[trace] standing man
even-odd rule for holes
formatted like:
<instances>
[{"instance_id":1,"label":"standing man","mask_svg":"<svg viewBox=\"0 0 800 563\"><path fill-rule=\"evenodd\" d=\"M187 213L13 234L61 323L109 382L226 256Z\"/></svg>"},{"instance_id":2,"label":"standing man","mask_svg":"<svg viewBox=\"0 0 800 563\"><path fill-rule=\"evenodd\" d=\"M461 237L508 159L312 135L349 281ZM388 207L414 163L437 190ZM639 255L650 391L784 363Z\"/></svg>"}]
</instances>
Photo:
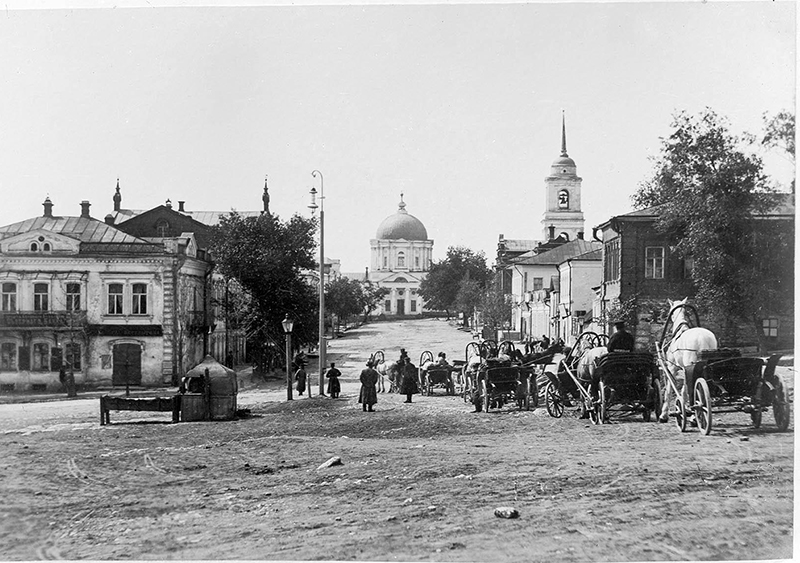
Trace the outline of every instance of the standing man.
<instances>
[{"instance_id":1,"label":"standing man","mask_svg":"<svg viewBox=\"0 0 800 563\"><path fill-rule=\"evenodd\" d=\"M326 379L327 377L329 381L328 386L328 394L333 398L338 398L341 388L339 378L341 376L341 372L335 367L335 363L332 362L326 374Z\"/></svg>"},{"instance_id":2,"label":"standing man","mask_svg":"<svg viewBox=\"0 0 800 563\"><path fill-rule=\"evenodd\" d=\"M405 403L412 403L412 395L419 393L418 378L417 368L411 363L409 358L406 356L403 363L399 366L401 377L400 393L406 395L406 399Z\"/></svg>"},{"instance_id":3,"label":"standing man","mask_svg":"<svg viewBox=\"0 0 800 563\"><path fill-rule=\"evenodd\" d=\"M615 332L609 339L607 348L609 352L632 352L634 348L634 337L625 328L625 323L621 321L614 322Z\"/></svg>"},{"instance_id":4,"label":"standing man","mask_svg":"<svg viewBox=\"0 0 800 563\"><path fill-rule=\"evenodd\" d=\"M365 411L373 412L373 405L377 403L377 392L376 387L379 377L378 371L374 371L372 361L367 361L365 369L360 373L361 388L358 402L362 404L362 410Z\"/></svg>"}]
</instances>

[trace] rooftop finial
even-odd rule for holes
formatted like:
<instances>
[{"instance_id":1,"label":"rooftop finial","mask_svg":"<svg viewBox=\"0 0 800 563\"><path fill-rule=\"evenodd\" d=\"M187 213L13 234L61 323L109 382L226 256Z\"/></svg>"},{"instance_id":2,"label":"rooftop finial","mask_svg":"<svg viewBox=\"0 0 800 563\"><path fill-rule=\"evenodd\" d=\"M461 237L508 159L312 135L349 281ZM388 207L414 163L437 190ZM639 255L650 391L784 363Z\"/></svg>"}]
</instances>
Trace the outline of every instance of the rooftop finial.
<instances>
[{"instance_id":1,"label":"rooftop finial","mask_svg":"<svg viewBox=\"0 0 800 563\"><path fill-rule=\"evenodd\" d=\"M565 120L564 110L562 110L562 140L561 157L568 157L566 143Z\"/></svg>"},{"instance_id":2,"label":"rooftop finial","mask_svg":"<svg viewBox=\"0 0 800 563\"><path fill-rule=\"evenodd\" d=\"M269 209L269 205L270 197L268 193L268 177L269 176L265 175L265 181L264 190L262 198L263 204L263 212L268 214L270 213Z\"/></svg>"},{"instance_id":3,"label":"rooftop finial","mask_svg":"<svg viewBox=\"0 0 800 563\"><path fill-rule=\"evenodd\" d=\"M399 204L399 210L404 213L406 205L403 200L403 197L404 195L402 191L400 195L401 200Z\"/></svg>"}]
</instances>

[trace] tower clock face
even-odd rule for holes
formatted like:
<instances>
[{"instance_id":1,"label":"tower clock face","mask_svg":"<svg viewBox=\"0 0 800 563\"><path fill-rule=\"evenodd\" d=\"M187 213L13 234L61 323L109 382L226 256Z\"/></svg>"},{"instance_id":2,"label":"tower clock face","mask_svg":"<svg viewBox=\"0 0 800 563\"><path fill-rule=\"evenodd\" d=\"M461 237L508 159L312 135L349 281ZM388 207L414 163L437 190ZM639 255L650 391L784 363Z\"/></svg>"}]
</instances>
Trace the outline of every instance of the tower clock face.
<instances>
[{"instance_id":1,"label":"tower clock face","mask_svg":"<svg viewBox=\"0 0 800 563\"><path fill-rule=\"evenodd\" d=\"M569 206L569 194L567 190L560 190L558 194L558 207L562 209L567 209Z\"/></svg>"}]
</instances>

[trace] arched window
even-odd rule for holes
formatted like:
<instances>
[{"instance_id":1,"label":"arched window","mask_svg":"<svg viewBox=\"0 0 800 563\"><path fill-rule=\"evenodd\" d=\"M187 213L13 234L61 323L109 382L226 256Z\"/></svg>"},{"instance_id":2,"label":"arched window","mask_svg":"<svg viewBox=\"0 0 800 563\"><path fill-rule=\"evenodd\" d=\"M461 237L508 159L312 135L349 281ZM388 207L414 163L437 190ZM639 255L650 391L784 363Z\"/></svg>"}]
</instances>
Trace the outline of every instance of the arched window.
<instances>
[{"instance_id":1,"label":"arched window","mask_svg":"<svg viewBox=\"0 0 800 563\"><path fill-rule=\"evenodd\" d=\"M170 226L167 221L162 219L157 222L156 225L157 237L168 237L170 230Z\"/></svg>"},{"instance_id":2,"label":"arched window","mask_svg":"<svg viewBox=\"0 0 800 563\"><path fill-rule=\"evenodd\" d=\"M30 250L36 252L34 251L38 251L38 245L36 242L32 242L30 246Z\"/></svg>"},{"instance_id":3,"label":"arched window","mask_svg":"<svg viewBox=\"0 0 800 563\"><path fill-rule=\"evenodd\" d=\"M558 207L561 209L569 209L569 192L565 189L563 189L558 192Z\"/></svg>"},{"instance_id":4,"label":"arched window","mask_svg":"<svg viewBox=\"0 0 800 563\"><path fill-rule=\"evenodd\" d=\"M51 251L51 247L50 243L45 242L43 245L43 251Z\"/></svg>"},{"instance_id":5,"label":"arched window","mask_svg":"<svg viewBox=\"0 0 800 563\"><path fill-rule=\"evenodd\" d=\"M405 256L404 252L400 251L402 252L398 252L397 257L397 267L405 267Z\"/></svg>"}]
</instances>

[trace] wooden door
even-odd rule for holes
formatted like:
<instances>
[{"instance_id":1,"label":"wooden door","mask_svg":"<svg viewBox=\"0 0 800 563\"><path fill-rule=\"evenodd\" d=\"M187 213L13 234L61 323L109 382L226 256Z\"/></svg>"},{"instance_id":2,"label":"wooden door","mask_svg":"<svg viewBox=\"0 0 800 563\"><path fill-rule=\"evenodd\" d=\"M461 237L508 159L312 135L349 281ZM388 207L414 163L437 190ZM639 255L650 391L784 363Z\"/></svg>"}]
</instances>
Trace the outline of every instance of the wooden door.
<instances>
[{"instance_id":1,"label":"wooden door","mask_svg":"<svg viewBox=\"0 0 800 563\"><path fill-rule=\"evenodd\" d=\"M137 344L116 344L113 349L113 364L112 385L140 385L142 377L141 368L141 347Z\"/></svg>"},{"instance_id":2,"label":"wooden door","mask_svg":"<svg viewBox=\"0 0 800 563\"><path fill-rule=\"evenodd\" d=\"M398 300L396 301L397 309L397 315L404 315L405 309L405 301L403 300Z\"/></svg>"}]
</instances>

